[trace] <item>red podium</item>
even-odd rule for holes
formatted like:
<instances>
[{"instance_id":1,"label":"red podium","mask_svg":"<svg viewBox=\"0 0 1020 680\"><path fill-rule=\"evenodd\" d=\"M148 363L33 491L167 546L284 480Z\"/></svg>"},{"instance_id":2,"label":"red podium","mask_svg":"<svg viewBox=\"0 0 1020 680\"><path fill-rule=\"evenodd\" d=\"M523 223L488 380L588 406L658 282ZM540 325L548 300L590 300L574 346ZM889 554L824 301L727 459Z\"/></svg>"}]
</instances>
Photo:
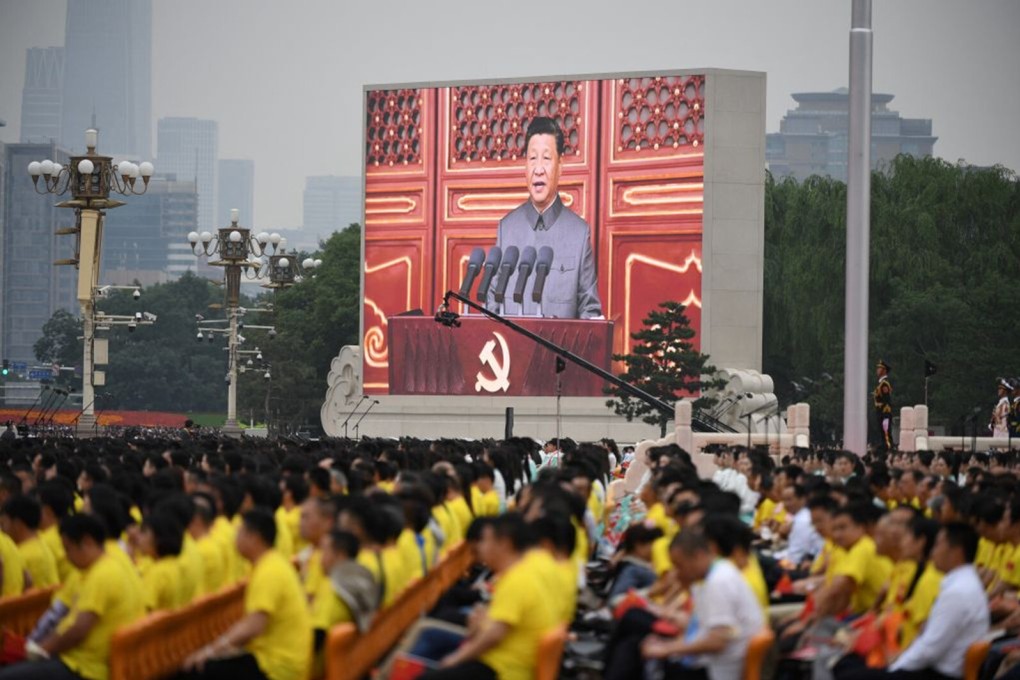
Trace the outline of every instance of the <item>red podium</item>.
<instances>
[{"instance_id":1,"label":"red podium","mask_svg":"<svg viewBox=\"0 0 1020 680\"><path fill-rule=\"evenodd\" d=\"M390 357L389 364L389 393L395 395L556 396L555 354L532 340L517 333L504 325L481 316L465 315L460 318L462 325L458 328L447 327L426 316L395 316L388 319ZM610 371L614 324L610 320L569 320L513 317L517 324L583 358L606 371ZM567 361L565 370L562 374L562 396L603 397L604 380Z\"/></svg>"}]
</instances>

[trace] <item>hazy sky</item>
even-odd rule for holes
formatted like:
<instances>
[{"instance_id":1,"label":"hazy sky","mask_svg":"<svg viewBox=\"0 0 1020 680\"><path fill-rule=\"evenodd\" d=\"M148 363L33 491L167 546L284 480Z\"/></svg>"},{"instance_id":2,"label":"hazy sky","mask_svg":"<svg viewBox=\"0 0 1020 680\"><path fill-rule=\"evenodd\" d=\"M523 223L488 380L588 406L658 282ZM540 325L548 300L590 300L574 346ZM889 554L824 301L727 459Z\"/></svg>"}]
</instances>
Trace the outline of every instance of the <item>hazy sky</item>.
<instances>
[{"instance_id":1,"label":"hazy sky","mask_svg":"<svg viewBox=\"0 0 1020 680\"><path fill-rule=\"evenodd\" d=\"M194 116L218 120L221 158L254 158L256 166L256 212L260 228L293 226L301 223L301 195L305 175L360 173L363 84L372 83L530 77L668 69L688 72L704 66L766 71L768 79L768 131L775 131L794 91L827 90L846 85L850 0L679 0L612 2L605 0L521 0L511 3L476 0L369 0L153 0L153 141L157 117ZM891 107L908 117L932 118L938 156L1020 169L1020 3L1016 0L874 0L874 90L895 94ZM0 0L0 115L9 125L0 129L1 141L17 141L26 47L63 44L65 0Z\"/></svg>"}]
</instances>

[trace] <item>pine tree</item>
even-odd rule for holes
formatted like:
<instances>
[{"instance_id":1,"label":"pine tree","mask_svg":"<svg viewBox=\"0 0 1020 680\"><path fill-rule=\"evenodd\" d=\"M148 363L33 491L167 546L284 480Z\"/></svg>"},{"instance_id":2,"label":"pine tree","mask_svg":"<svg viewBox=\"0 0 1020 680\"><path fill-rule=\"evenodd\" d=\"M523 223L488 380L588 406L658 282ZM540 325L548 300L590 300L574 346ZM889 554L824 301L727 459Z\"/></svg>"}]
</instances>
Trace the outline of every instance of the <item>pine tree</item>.
<instances>
[{"instance_id":1,"label":"pine tree","mask_svg":"<svg viewBox=\"0 0 1020 680\"><path fill-rule=\"evenodd\" d=\"M695 410L710 407L715 400L701 395L704 390L722 388L724 381L708 377L715 373L716 368L708 363L709 356L696 350L692 341L696 334L685 314L685 306L678 302L668 301L662 303L643 320L643 328L630 336L637 342L630 354L613 355L613 360L625 362L627 370L618 376L623 380L668 403L673 403L681 398L698 395L694 403ZM615 398L607 401L607 406L630 421L637 417L650 424L659 425L664 436L670 416L617 388L606 388L606 394L612 394Z\"/></svg>"}]
</instances>

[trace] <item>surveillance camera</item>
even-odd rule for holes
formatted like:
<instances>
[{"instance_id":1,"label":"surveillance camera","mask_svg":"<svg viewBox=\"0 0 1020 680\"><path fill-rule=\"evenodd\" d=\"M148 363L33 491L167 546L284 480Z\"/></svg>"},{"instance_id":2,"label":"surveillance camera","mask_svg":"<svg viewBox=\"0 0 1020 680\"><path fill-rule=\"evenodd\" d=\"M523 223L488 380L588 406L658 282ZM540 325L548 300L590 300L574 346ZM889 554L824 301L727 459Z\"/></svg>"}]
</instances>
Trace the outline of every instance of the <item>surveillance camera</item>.
<instances>
[{"instance_id":1,"label":"surveillance camera","mask_svg":"<svg viewBox=\"0 0 1020 680\"><path fill-rule=\"evenodd\" d=\"M268 335L269 339L273 339L277 336L277 332L275 329L271 329L268 331Z\"/></svg>"},{"instance_id":2,"label":"surveillance camera","mask_svg":"<svg viewBox=\"0 0 1020 680\"><path fill-rule=\"evenodd\" d=\"M199 321L199 322L204 320L204 316L196 313L195 316L196 320Z\"/></svg>"},{"instance_id":3,"label":"surveillance camera","mask_svg":"<svg viewBox=\"0 0 1020 680\"><path fill-rule=\"evenodd\" d=\"M246 362L246 366L249 367L249 368L254 366L254 362L249 358Z\"/></svg>"},{"instance_id":4,"label":"surveillance camera","mask_svg":"<svg viewBox=\"0 0 1020 680\"><path fill-rule=\"evenodd\" d=\"M212 343L214 338L214 334L211 332L210 332L207 337L208 342L211 343Z\"/></svg>"},{"instance_id":5,"label":"surveillance camera","mask_svg":"<svg viewBox=\"0 0 1020 680\"><path fill-rule=\"evenodd\" d=\"M129 332L134 332L135 328L136 329L137 325L135 321L131 321L127 326Z\"/></svg>"},{"instance_id":6,"label":"surveillance camera","mask_svg":"<svg viewBox=\"0 0 1020 680\"><path fill-rule=\"evenodd\" d=\"M263 360L263 356L260 351L256 356L256 358L258 361L262 361Z\"/></svg>"},{"instance_id":7,"label":"surveillance camera","mask_svg":"<svg viewBox=\"0 0 1020 680\"><path fill-rule=\"evenodd\" d=\"M140 312L136 312L134 315L135 320L138 321L142 320L142 313Z\"/></svg>"},{"instance_id":8,"label":"surveillance camera","mask_svg":"<svg viewBox=\"0 0 1020 680\"><path fill-rule=\"evenodd\" d=\"M141 295L141 291L137 289L135 289L132 295L135 300L136 300L140 299Z\"/></svg>"},{"instance_id":9,"label":"surveillance camera","mask_svg":"<svg viewBox=\"0 0 1020 680\"><path fill-rule=\"evenodd\" d=\"M225 382L228 386L231 382L231 377L229 373L225 375Z\"/></svg>"},{"instance_id":10,"label":"surveillance camera","mask_svg":"<svg viewBox=\"0 0 1020 680\"><path fill-rule=\"evenodd\" d=\"M95 296L98 297L105 297L107 292L105 288L99 288L95 290Z\"/></svg>"},{"instance_id":11,"label":"surveillance camera","mask_svg":"<svg viewBox=\"0 0 1020 680\"><path fill-rule=\"evenodd\" d=\"M269 371L267 371L263 376L265 380L269 380L271 379L271 375Z\"/></svg>"},{"instance_id":12,"label":"surveillance camera","mask_svg":"<svg viewBox=\"0 0 1020 680\"><path fill-rule=\"evenodd\" d=\"M196 337L197 341L200 342L204 339L204 336L202 332L200 331L199 331Z\"/></svg>"},{"instance_id":13,"label":"surveillance camera","mask_svg":"<svg viewBox=\"0 0 1020 680\"><path fill-rule=\"evenodd\" d=\"M238 326L238 330L243 330L244 328L244 323L243 321L239 321Z\"/></svg>"},{"instance_id":14,"label":"surveillance camera","mask_svg":"<svg viewBox=\"0 0 1020 680\"><path fill-rule=\"evenodd\" d=\"M237 340L238 344L242 344L245 342L246 338L242 335L237 335Z\"/></svg>"},{"instance_id":15,"label":"surveillance camera","mask_svg":"<svg viewBox=\"0 0 1020 680\"><path fill-rule=\"evenodd\" d=\"M146 321L153 322L153 323L157 321L157 315L147 312L143 312L143 317Z\"/></svg>"}]
</instances>

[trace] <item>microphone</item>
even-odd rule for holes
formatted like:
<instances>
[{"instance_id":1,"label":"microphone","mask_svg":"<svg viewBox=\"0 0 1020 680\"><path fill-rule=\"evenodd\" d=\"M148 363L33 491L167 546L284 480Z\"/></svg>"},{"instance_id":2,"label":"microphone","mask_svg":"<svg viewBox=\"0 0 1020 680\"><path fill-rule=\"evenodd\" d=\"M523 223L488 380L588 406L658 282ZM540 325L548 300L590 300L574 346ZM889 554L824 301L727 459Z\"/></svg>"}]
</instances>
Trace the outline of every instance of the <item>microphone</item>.
<instances>
[{"instance_id":1,"label":"microphone","mask_svg":"<svg viewBox=\"0 0 1020 680\"><path fill-rule=\"evenodd\" d=\"M537 256L536 249L532 246L526 246L523 250L521 254L518 270L518 277L513 295L513 300L522 306L523 313L524 290L527 282L534 268Z\"/></svg>"},{"instance_id":2,"label":"microphone","mask_svg":"<svg viewBox=\"0 0 1020 680\"><path fill-rule=\"evenodd\" d=\"M494 298L497 303L503 304L505 297L505 293L510 277L517 265L519 257L519 251L517 247L511 245L506 248L502 262L499 268L499 272L494 293Z\"/></svg>"},{"instance_id":3,"label":"microphone","mask_svg":"<svg viewBox=\"0 0 1020 680\"><path fill-rule=\"evenodd\" d=\"M493 275L499 267L503 256L502 249L498 246L493 246L489 252L482 269L482 276L476 296L478 301L483 303L487 302L487 298Z\"/></svg>"},{"instance_id":4,"label":"microphone","mask_svg":"<svg viewBox=\"0 0 1020 680\"><path fill-rule=\"evenodd\" d=\"M485 258L484 248L476 247L472 251L468 263L467 270L460 289L459 294L463 297L469 297L471 288L477 276L483 265Z\"/></svg>"},{"instance_id":5,"label":"microphone","mask_svg":"<svg viewBox=\"0 0 1020 680\"><path fill-rule=\"evenodd\" d=\"M551 269L553 257L553 251L551 247L547 246L543 246L538 250L535 268L535 280L532 297L534 302L538 303L542 302L545 280Z\"/></svg>"}]
</instances>

